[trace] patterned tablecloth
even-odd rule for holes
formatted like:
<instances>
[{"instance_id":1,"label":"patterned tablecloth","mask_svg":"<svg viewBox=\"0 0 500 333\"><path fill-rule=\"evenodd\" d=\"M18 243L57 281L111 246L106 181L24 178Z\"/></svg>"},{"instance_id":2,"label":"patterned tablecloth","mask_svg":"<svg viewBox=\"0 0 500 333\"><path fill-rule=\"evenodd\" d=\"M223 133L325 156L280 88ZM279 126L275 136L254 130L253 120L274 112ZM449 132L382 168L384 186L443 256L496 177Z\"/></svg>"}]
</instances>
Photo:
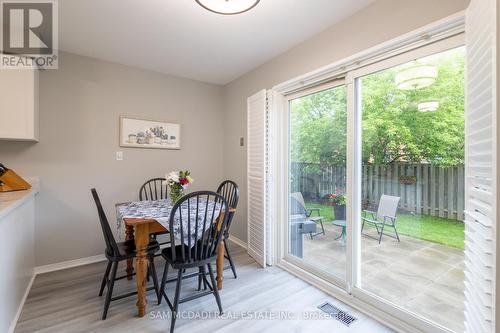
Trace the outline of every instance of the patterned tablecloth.
<instances>
[{"instance_id":1,"label":"patterned tablecloth","mask_svg":"<svg viewBox=\"0 0 500 333\"><path fill-rule=\"evenodd\" d=\"M123 219L128 218L135 218L154 219L171 232L169 225L169 220L173 205L169 199L154 201L142 201L119 204L116 205L117 213L117 225L119 230L123 224ZM197 238L200 239L204 231L209 230L211 217L209 215L205 224L205 230L203 230L203 222L205 215L205 211L208 211L211 215L214 209L215 204L215 212L213 216L214 220L218 217L222 208L222 204L199 199L198 206L198 226L196 223L196 218L197 202L196 198L191 198L189 204L190 224L188 221L188 202L182 203L182 229L184 233L185 244L187 245L187 234L188 228L193 241L197 231ZM180 229L180 215L177 211L174 222L174 235L176 239L181 240Z\"/></svg>"}]
</instances>

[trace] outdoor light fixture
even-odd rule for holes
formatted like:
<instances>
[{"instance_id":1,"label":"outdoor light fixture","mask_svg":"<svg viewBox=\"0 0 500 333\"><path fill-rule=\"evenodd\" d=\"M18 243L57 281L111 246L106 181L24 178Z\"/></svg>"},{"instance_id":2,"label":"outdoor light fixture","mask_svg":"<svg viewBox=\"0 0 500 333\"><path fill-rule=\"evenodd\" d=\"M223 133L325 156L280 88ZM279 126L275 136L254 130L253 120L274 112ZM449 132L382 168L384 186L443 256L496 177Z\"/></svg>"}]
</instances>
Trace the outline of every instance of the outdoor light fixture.
<instances>
[{"instance_id":1,"label":"outdoor light fixture","mask_svg":"<svg viewBox=\"0 0 500 333\"><path fill-rule=\"evenodd\" d=\"M395 81L398 88L402 90L411 90L423 88L432 85L436 80L438 75L438 71L436 67L427 65L420 65L404 69L398 73L396 75Z\"/></svg>"},{"instance_id":2,"label":"outdoor light fixture","mask_svg":"<svg viewBox=\"0 0 500 333\"><path fill-rule=\"evenodd\" d=\"M425 101L427 102L422 102L418 104L418 111L423 112L431 112L435 111L439 108L439 104L440 105L438 101Z\"/></svg>"},{"instance_id":3,"label":"outdoor light fixture","mask_svg":"<svg viewBox=\"0 0 500 333\"><path fill-rule=\"evenodd\" d=\"M207 10L218 14L227 15L231 15L240 14L250 10L256 6L261 0L195 0L198 4Z\"/></svg>"}]
</instances>

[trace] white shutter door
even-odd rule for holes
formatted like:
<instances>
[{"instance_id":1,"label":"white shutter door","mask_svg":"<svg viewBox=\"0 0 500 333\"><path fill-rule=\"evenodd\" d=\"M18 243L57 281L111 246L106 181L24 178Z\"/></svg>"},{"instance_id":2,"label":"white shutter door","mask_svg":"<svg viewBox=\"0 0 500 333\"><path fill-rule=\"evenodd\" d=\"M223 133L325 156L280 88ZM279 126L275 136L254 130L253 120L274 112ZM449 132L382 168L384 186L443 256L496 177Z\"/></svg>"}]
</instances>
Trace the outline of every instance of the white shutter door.
<instances>
[{"instance_id":1,"label":"white shutter door","mask_svg":"<svg viewBox=\"0 0 500 333\"><path fill-rule=\"evenodd\" d=\"M466 14L467 79L466 110L466 187L465 250L466 271L465 275L466 299L465 322L466 332L495 332L494 313L494 279L495 244L494 240L496 219L496 142L495 89L496 85L494 73L495 68L496 26L496 0L472 0Z\"/></svg>"},{"instance_id":2,"label":"white shutter door","mask_svg":"<svg viewBox=\"0 0 500 333\"><path fill-rule=\"evenodd\" d=\"M247 239L248 245L247 249L250 256L254 258L262 267L266 267L266 142L267 120L267 108L266 91L263 90L248 98L247 103L247 201L247 218L248 222Z\"/></svg>"},{"instance_id":3,"label":"white shutter door","mask_svg":"<svg viewBox=\"0 0 500 333\"><path fill-rule=\"evenodd\" d=\"M276 169L282 167L281 162L279 159L281 147L278 147L278 142L277 138L282 134L279 125L278 117L285 112L283 109L286 104L285 96L273 90L269 90L267 93L268 104L267 102L267 149L266 153L267 159L266 186L266 247L267 251L266 262L267 265L273 265L275 257L275 236L278 218L277 207L279 207L277 193L279 193L279 184L276 175Z\"/></svg>"}]
</instances>

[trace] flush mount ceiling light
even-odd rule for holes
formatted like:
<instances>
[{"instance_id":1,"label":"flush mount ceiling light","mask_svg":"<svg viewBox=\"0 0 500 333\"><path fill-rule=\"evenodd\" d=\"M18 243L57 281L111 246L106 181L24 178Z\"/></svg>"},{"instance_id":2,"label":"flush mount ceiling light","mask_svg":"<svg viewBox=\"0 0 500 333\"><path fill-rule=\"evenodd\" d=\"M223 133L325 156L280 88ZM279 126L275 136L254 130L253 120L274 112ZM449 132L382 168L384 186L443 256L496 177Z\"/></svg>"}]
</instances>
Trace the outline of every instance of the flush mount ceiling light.
<instances>
[{"instance_id":1,"label":"flush mount ceiling light","mask_svg":"<svg viewBox=\"0 0 500 333\"><path fill-rule=\"evenodd\" d=\"M432 85L436 80L438 75L438 71L436 67L427 65L420 65L404 69L396 74L395 82L398 88L402 90L411 90L420 89Z\"/></svg>"},{"instance_id":2,"label":"flush mount ceiling light","mask_svg":"<svg viewBox=\"0 0 500 333\"><path fill-rule=\"evenodd\" d=\"M243 13L255 7L261 0L195 0L198 4L207 10L218 14L227 15L234 15Z\"/></svg>"},{"instance_id":3,"label":"flush mount ceiling light","mask_svg":"<svg viewBox=\"0 0 500 333\"><path fill-rule=\"evenodd\" d=\"M418 111L423 112L432 112L436 111L439 107L439 105L440 105L438 101L425 101L427 102L422 102L418 104Z\"/></svg>"}]
</instances>

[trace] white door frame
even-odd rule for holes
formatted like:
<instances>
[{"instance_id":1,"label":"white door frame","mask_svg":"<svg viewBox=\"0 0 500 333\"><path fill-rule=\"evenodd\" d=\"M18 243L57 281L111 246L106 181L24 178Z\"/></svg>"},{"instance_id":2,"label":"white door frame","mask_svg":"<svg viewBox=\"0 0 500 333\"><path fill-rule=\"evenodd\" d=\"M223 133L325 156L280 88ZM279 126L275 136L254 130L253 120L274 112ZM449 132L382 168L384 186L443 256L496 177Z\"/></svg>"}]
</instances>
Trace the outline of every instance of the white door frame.
<instances>
[{"instance_id":1,"label":"white door frame","mask_svg":"<svg viewBox=\"0 0 500 333\"><path fill-rule=\"evenodd\" d=\"M351 204L347 206L347 221L359 220L361 191L361 158L360 154L361 144L361 114L358 109L359 101L356 100L356 79L367 74L391 67L428 55L456 47L464 44L464 13L459 13L361 53L274 87L274 93L281 95L283 103L288 102L288 96L293 96L315 88L320 84L344 75L347 88L348 117L347 128L347 199ZM394 305L358 287L361 283L360 267L361 259L359 225L347 222L347 268L346 281L327 279L313 268L298 263L287 255L288 230L287 225L288 200L286 198L288 191L288 163L280 163L275 170L277 187L275 203L279 205L276 210L276 264L362 311L374 316L385 324L399 331L412 331L416 329L426 332L450 332L449 330ZM276 117L280 132L275 144L279 147L279 153L275 156L281 161L288 161L288 135L288 105L282 105Z\"/></svg>"}]
</instances>

